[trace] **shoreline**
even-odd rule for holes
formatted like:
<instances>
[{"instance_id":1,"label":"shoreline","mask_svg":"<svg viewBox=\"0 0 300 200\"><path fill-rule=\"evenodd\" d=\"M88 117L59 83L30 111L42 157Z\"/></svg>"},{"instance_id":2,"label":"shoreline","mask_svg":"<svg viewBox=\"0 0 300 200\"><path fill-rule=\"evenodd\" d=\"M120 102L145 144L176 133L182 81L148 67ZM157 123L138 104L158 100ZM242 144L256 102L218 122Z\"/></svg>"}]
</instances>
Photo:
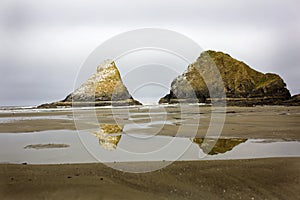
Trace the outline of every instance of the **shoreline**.
<instances>
[{"instance_id":1,"label":"shoreline","mask_svg":"<svg viewBox=\"0 0 300 200\"><path fill-rule=\"evenodd\" d=\"M188 137L204 137L210 124L212 107L202 107L190 105L185 108L184 113L181 112L180 107L176 106L151 108L147 107L141 108L119 108L115 110L111 108L102 108L96 110L98 123L109 124L114 124L119 118L124 126L129 126L134 123L150 123L148 113L151 111L152 122L157 122L157 124L149 124L149 127L143 128L132 128L129 132L134 134L139 133L150 134L157 130L157 135L175 136L180 126L185 124L185 128L179 136ZM300 140L300 129L299 125L300 115L300 106L291 107L281 106L258 106L256 107L226 107L226 116L223 130L220 136L225 138L228 137L235 137L249 139L285 139ZM51 130L67 130L76 131L76 125L73 119L73 114L72 110L61 110L57 111L8 113L0 113L0 120L5 119L9 120L0 123L0 133L18 133L39 132ZM197 128L197 135L190 134L195 128L194 124L200 124ZM200 110L195 117L195 109ZM121 115L113 116L114 112ZM163 114L158 115L156 114L163 111ZM82 110L84 115L87 110ZM162 121L161 116L166 118ZM165 121L170 122L164 124Z\"/></svg>"},{"instance_id":2,"label":"shoreline","mask_svg":"<svg viewBox=\"0 0 300 200\"><path fill-rule=\"evenodd\" d=\"M166 167L153 172L137 174L121 172L113 169L101 163L61 164L45 164L41 165L0 163L0 199L176 199L292 199L297 199L300 195L300 157L275 157L271 158L237 159L215 160L177 161ZM195 124L201 124L197 129L197 137L201 138L205 135L211 119L212 107L191 105L184 108L183 113L178 106L170 106L162 107L141 107L119 108L115 110L111 108L104 108L96 109L97 117L100 123L108 124L115 123L114 118L122 119L123 125L132 128L132 123L150 124L146 127L129 129L131 133L139 133L150 134L159 129L158 135L171 136L191 137L191 131L195 129ZM225 124L220 137L225 138L260 139L300 141L300 106L291 107L287 106L259 106L255 107L227 107ZM4 139L11 134L15 137L23 136L32 142L32 137L44 137L44 134L59 134L61 130L66 132L66 138L76 130L72 110L59 110L55 111L46 109L41 112L36 112L0 113L0 134ZM151 167L151 162L141 162L121 163L132 167ZM186 127L181 135L176 135L177 128L186 123ZM162 114L168 122L161 127ZM156 123L151 124L149 120L149 112ZM43 147L44 147L50 144L47 139ZM56 141L55 144L65 144L60 141ZM118 111L117 115L113 116L114 111ZM14 145L17 140L10 140ZM194 113L196 109L200 109L198 113ZM40 144L38 141L30 144ZM128 112L123 113L127 108ZM76 154L77 159L80 154Z\"/></svg>"}]
</instances>

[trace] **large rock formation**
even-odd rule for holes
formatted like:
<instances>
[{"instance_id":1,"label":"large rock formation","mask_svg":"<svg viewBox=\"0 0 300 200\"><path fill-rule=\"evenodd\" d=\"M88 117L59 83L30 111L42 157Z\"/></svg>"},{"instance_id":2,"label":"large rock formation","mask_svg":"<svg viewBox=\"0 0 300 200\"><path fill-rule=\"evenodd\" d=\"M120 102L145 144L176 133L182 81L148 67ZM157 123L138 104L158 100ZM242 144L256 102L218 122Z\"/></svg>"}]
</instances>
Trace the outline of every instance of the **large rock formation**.
<instances>
[{"instance_id":1,"label":"large rock formation","mask_svg":"<svg viewBox=\"0 0 300 200\"><path fill-rule=\"evenodd\" d=\"M300 94L299 94L292 96L292 98L283 102L284 105L289 106L300 106Z\"/></svg>"},{"instance_id":2,"label":"large rock formation","mask_svg":"<svg viewBox=\"0 0 300 200\"><path fill-rule=\"evenodd\" d=\"M141 103L133 99L126 88L123 83L118 69L113 61L107 60L98 66L96 73L91 76L88 80L72 93L68 95L65 99L61 101L48 104L44 104L38 107L45 108L55 107L62 106L90 106L121 105L140 105Z\"/></svg>"},{"instance_id":3,"label":"large rock formation","mask_svg":"<svg viewBox=\"0 0 300 200\"><path fill-rule=\"evenodd\" d=\"M218 96L218 92L222 91L226 93L227 104L236 105L276 104L279 104L286 100L290 99L291 97L290 93L281 77L279 75L268 73L264 74L253 69L244 63L233 58L229 55L221 52L209 51L204 51L195 62L189 65L186 71L172 82L170 93L164 97L160 99L159 103L175 103L195 97L199 103L210 103L210 94L207 85L213 86L215 95ZM222 88L214 85L216 81L216 74L212 73L211 66L212 64L217 67L223 80L223 84ZM205 76L206 83L203 78Z\"/></svg>"}]
</instances>

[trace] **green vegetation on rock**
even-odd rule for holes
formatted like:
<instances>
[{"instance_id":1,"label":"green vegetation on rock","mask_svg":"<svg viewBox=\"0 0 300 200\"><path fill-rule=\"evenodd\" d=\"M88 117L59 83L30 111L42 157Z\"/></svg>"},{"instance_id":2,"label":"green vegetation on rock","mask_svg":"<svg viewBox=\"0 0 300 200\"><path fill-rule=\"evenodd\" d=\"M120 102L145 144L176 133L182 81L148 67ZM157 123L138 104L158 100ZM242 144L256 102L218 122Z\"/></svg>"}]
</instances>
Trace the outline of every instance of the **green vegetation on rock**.
<instances>
[{"instance_id":1,"label":"green vegetation on rock","mask_svg":"<svg viewBox=\"0 0 300 200\"><path fill-rule=\"evenodd\" d=\"M226 94L226 98L231 99L255 99L273 99L274 101L290 99L291 95L284 82L278 75L269 73L264 74L253 69L243 62L239 61L224 53L209 50L202 53L194 63L190 64L185 72L174 80L171 85L171 89L170 93L160 100L160 103L169 103L177 99L185 99L194 97L198 98L198 102L206 102L207 99L211 97L210 92L208 88L213 88L213 92L217 94L222 92ZM217 77L212 68L218 69L224 84L221 86L217 84Z\"/></svg>"}]
</instances>

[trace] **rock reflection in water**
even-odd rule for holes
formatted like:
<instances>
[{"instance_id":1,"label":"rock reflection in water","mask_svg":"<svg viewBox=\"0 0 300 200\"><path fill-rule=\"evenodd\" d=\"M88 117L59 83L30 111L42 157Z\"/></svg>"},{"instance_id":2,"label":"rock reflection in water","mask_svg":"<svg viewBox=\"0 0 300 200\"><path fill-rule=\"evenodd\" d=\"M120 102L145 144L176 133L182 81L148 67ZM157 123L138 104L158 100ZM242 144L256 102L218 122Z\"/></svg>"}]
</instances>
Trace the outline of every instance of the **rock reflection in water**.
<instances>
[{"instance_id":1,"label":"rock reflection in water","mask_svg":"<svg viewBox=\"0 0 300 200\"><path fill-rule=\"evenodd\" d=\"M202 149L204 153L211 155L222 154L228 151L230 151L236 146L247 141L247 139L240 139L236 138L226 139L206 139L205 143L202 142L204 142L204 138L193 138L192 140L193 142L198 144L201 149Z\"/></svg>"},{"instance_id":2,"label":"rock reflection in water","mask_svg":"<svg viewBox=\"0 0 300 200\"><path fill-rule=\"evenodd\" d=\"M99 145L102 147L107 150L115 150L121 138L121 134L123 130L123 128L117 124L100 124L100 129L101 130L92 132L92 134L96 136L99 140Z\"/></svg>"}]
</instances>

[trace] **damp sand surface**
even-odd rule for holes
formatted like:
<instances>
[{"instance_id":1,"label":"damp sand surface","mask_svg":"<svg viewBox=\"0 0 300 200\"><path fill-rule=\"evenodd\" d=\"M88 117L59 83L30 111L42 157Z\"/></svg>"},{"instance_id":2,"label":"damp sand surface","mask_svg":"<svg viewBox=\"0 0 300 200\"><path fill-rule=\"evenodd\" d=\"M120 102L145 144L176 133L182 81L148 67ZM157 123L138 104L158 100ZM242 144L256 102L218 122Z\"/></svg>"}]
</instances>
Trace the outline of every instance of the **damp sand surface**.
<instances>
[{"instance_id":1,"label":"damp sand surface","mask_svg":"<svg viewBox=\"0 0 300 200\"><path fill-rule=\"evenodd\" d=\"M209 161L192 161L176 162L158 171L137 174L118 171L101 164L32 165L4 164L0 165L0 198L3 199L289 199L293 200L299 198L300 188L300 158L269 158L267 159L235 160ZM149 163L138 163L145 166Z\"/></svg>"},{"instance_id":2,"label":"damp sand surface","mask_svg":"<svg viewBox=\"0 0 300 200\"><path fill-rule=\"evenodd\" d=\"M91 108L78 109L75 113L70 109L34 109L12 110L4 110L0 111L0 133L17 133L36 132L54 130L69 130L84 129L94 127L99 127L99 123L104 124L108 124L117 123L125 126L124 131L130 133L190 137L205 137L209 126L214 125L222 124L222 121L217 121L218 117L223 119L225 115L224 126L218 136L225 137L252 139L271 139L276 138L281 139L285 138L298 140L300 137L300 128L299 124L300 118L300 107L270 106L244 107L227 107L226 110L206 106L188 105L186 106L170 105L168 106L144 106L113 108L97 108L96 111ZM180 129L183 125L185 127Z\"/></svg>"},{"instance_id":3,"label":"damp sand surface","mask_svg":"<svg viewBox=\"0 0 300 200\"><path fill-rule=\"evenodd\" d=\"M97 108L95 113L93 109L86 108L75 112L69 109L26 109L0 110L0 142L2 148L0 154L0 199L138 199L297 199L300 194L300 160L299 153L300 129L299 125L300 117L300 107L267 106L251 107L229 107L225 110L204 106L190 105L183 108L175 105L169 106L143 106L116 108ZM141 139L149 137L158 142L172 138L180 144L190 142L192 150L188 151L185 159L173 163L161 169L152 172L135 174L118 171L100 163L82 147L82 139L75 128L82 132L98 129L103 124L117 124L123 129L122 134L97 137L89 132L85 141L90 141L91 147L104 152L118 152L119 147L142 149L137 146L128 145L128 138ZM210 137L208 145L211 141L215 144L213 148L208 148L203 143L213 118L217 119L213 124L217 126L222 123L223 113L226 116L224 126L221 132ZM157 157L152 160L126 159L117 160L124 165L146 167L154 163L164 162L164 158ZM205 160L197 158L201 152L207 155ZM48 148L54 145L67 145L62 148ZM33 147L43 147L38 150Z\"/></svg>"},{"instance_id":4,"label":"damp sand surface","mask_svg":"<svg viewBox=\"0 0 300 200\"><path fill-rule=\"evenodd\" d=\"M40 149L45 149L60 148L66 148L70 146L71 145L65 144L56 144L51 143L47 144L33 144L25 146L24 149L35 149L39 150Z\"/></svg>"}]
</instances>

